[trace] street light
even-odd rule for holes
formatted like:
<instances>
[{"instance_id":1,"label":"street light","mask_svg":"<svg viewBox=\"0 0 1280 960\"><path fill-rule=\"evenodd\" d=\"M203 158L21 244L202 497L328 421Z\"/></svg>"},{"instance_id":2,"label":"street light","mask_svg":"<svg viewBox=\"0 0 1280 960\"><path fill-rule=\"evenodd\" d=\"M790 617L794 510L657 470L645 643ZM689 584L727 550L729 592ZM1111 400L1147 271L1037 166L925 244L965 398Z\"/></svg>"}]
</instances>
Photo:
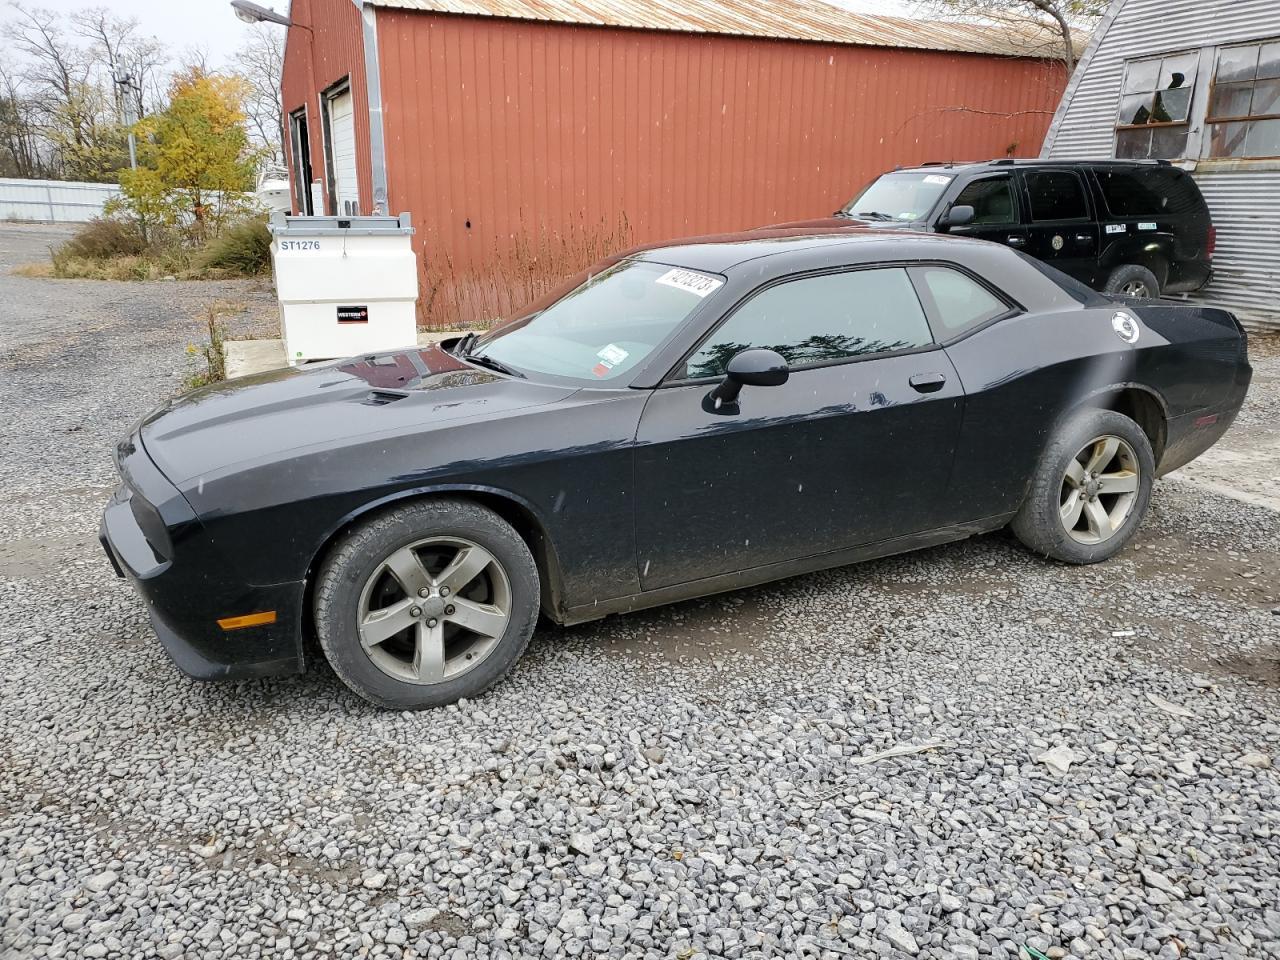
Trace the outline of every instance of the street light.
<instances>
[{"instance_id":1,"label":"street light","mask_svg":"<svg viewBox=\"0 0 1280 960\"><path fill-rule=\"evenodd\" d=\"M287 16L247 0L231 0L231 5L236 15L241 21L251 24L266 22L274 23L286 26L294 26L293 21Z\"/></svg>"}]
</instances>

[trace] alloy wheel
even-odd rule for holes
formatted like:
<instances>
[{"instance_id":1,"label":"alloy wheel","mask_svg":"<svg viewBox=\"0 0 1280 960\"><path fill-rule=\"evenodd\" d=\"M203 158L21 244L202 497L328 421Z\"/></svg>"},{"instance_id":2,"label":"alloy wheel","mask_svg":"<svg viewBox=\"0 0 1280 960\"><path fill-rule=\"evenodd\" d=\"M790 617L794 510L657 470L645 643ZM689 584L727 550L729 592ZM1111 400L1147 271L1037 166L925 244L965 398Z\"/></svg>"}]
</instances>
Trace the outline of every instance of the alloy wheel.
<instances>
[{"instance_id":1,"label":"alloy wheel","mask_svg":"<svg viewBox=\"0 0 1280 960\"><path fill-rule=\"evenodd\" d=\"M1144 281L1138 280L1132 280L1122 285L1120 292L1124 296L1136 298L1150 298L1150 294L1149 289Z\"/></svg>"},{"instance_id":2,"label":"alloy wheel","mask_svg":"<svg viewBox=\"0 0 1280 960\"><path fill-rule=\"evenodd\" d=\"M511 586L505 571L491 552L469 540L453 537L433 537L399 548L383 560L364 584L356 616L361 645L373 663L383 672L400 681L428 685L454 679L477 667L497 646L510 621L512 606Z\"/></svg>"},{"instance_id":3,"label":"alloy wheel","mask_svg":"<svg viewBox=\"0 0 1280 960\"><path fill-rule=\"evenodd\" d=\"M1061 522L1068 534L1079 543L1093 545L1109 540L1123 528L1133 510L1140 487L1140 470L1138 458L1129 442L1115 436L1107 435L1092 440L1069 461L1062 480L1059 506Z\"/></svg>"}]
</instances>

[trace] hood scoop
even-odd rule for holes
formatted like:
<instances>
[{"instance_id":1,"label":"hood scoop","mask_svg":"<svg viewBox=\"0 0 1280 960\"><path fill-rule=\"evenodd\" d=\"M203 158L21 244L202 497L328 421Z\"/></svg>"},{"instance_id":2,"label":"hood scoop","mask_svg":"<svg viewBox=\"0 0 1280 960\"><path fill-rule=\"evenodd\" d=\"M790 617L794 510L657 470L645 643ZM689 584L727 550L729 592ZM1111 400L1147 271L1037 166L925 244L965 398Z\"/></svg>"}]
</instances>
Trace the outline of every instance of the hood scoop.
<instances>
[{"instance_id":1,"label":"hood scoop","mask_svg":"<svg viewBox=\"0 0 1280 960\"><path fill-rule=\"evenodd\" d=\"M395 402L404 399L409 396L408 392L385 389L374 389L361 401L363 404L373 406L384 406Z\"/></svg>"}]
</instances>

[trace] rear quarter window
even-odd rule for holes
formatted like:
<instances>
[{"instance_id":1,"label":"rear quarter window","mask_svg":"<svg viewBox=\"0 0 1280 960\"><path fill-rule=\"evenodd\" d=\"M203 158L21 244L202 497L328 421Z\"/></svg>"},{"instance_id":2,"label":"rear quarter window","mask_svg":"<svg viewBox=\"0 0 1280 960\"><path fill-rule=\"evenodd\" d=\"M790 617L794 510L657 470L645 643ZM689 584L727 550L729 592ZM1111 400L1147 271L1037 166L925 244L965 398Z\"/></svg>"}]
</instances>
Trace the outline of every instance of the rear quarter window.
<instances>
[{"instance_id":1,"label":"rear quarter window","mask_svg":"<svg viewBox=\"0 0 1280 960\"><path fill-rule=\"evenodd\" d=\"M1198 190L1191 178L1181 171L1165 167L1145 169L1095 169L1094 174L1101 188L1108 209L1112 217L1177 216L1198 211L1202 205Z\"/></svg>"}]
</instances>

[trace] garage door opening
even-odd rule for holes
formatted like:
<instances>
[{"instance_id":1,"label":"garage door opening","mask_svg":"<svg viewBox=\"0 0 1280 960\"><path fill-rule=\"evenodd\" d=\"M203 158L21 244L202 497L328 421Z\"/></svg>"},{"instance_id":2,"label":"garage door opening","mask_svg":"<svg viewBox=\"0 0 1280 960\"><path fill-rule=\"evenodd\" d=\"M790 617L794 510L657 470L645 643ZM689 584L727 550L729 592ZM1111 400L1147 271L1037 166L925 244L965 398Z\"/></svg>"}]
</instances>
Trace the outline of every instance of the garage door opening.
<instances>
[{"instance_id":1,"label":"garage door opening","mask_svg":"<svg viewBox=\"0 0 1280 960\"><path fill-rule=\"evenodd\" d=\"M324 127L330 214L335 215L359 215L360 209L356 162L356 147L353 98L348 80L343 82L324 93Z\"/></svg>"}]
</instances>

